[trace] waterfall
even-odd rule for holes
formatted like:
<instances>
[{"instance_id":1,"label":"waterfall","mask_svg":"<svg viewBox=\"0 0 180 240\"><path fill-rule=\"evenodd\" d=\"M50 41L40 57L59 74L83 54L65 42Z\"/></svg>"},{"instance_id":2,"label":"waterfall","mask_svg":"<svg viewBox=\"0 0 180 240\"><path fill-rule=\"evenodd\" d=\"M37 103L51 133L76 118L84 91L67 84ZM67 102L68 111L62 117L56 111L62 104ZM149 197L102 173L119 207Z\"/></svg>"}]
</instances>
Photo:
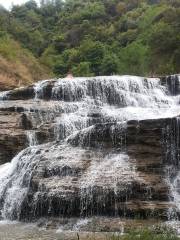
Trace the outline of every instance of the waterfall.
<instances>
[{"instance_id":1,"label":"waterfall","mask_svg":"<svg viewBox=\"0 0 180 240\"><path fill-rule=\"evenodd\" d=\"M36 132L34 131L29 131L28 130L27 135L29 146L34 146L38 145L37 137L36 136Z\"/></svg>"},{"instance_id":2,"label":"waterfall","mask_svg":"<svg viewBox=\"0 0 180 240\"><path fill-rule=\"evenodd\" d=\"M1 94L1 107L10 108L24 113L29 124L26 132L28 139L29 147L18 154L11 162L0 167L0 209L2 218L17 219L29 219L44 216L77 216L86 217L94 215L132 216L134 206L133 202L136 197L145 203L151 199L153 194L157 198L156 194L150 191L153 187L148 187L148 180L141 173L136 156L131 156L132 149L127 145L131 136L127 135L132 123L146 120L171 119L172 125L161 126L164 139L164 157L165 167L173 166L177 171L167 177L171 192L171 196L176 206L180 210L179 195L180 176L179 171L179 118L175 118L179 115L179 76L173 76L169 79L147 78L132 76L104 76L100 77L65 79L54 79L38 82L33 87L31 99L23 100L18 99L18 88L15 95L12 91ZM138 135L139 126L132 130Z\"/></svg>"},{"instance_id":3,"label":"waterfall","mask_svg":"<svg viewBox=\"0 0 180 240\"><path fill-rule=\"evenodd\" d=\"M175 202L175 206L174 208L170 208L169 213L169 218L170 220L174 219L178 219L178 217L180 209L180 118L176 117L169 122L171 123L166 126L164 137L165 135L165 162L168 163L167 170L167 180L170 187L170 199Z\"/></svg>"},{"instance_id":4,"label":"waterfall","mask_svg":"<svg viewBox=\"0 0 180 240\"><path fill-rule=\"evenodd\" d=\"M29 186L32 172L32 170L35 166L37 162L36 155L37 157L37 149L35 148L33 149L27 148L17 155L12 161L12 162L4 166L0 169L1 173L1 183L0 188L1 196L0 194L1 210L1 214L3 218L19 218L21 209L21 205L23 201L26 196Z\"/></svg>"}]
</instances>

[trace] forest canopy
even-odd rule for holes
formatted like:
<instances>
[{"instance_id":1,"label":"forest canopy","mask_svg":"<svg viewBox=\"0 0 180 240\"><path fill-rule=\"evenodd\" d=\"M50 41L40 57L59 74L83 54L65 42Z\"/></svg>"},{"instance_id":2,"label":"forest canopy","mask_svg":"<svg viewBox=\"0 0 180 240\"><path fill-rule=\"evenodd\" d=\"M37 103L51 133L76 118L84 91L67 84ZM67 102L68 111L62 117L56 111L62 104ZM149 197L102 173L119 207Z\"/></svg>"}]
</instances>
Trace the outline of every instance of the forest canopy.
<instances>
[{"instance_id":1,"label":"forest canopy","mask_svg":"<svg viewBox=\"0 0 180 240\"><path fill-rule=\"evenodd\" d=\"M0 7L0 41L6 36L18 42L24 48L28 49L43 64L50 68L56 76L65 76L68 71L72 71L74 75L79 76L109 75L114 74L160 75L180 72L180 0L65 0L41 0L40 6L33 0L31 0L20 6L13 6L10 12Z\"/></svg>"}]
</instances>

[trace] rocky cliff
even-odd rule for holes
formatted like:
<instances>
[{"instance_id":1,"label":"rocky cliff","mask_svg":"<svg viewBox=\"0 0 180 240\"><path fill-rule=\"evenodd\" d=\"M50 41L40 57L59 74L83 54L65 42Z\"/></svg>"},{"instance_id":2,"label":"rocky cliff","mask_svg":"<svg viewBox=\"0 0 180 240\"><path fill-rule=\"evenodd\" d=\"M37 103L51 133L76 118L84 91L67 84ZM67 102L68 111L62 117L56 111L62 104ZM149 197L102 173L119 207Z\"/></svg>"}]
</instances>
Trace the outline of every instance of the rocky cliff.
<instances>
[{"instance_id":1,"label":"rocky cliff","mask_svg":"<svg viewBox=\"0 0 180 240\"><path fill-rule=\"evenodd\" d=\"M0 123L1 127L0 142L0 163L7 163L1 166L0 171L2 175L0 179L0 207L3 218L18 219L29 219L52 216L74 217L95 216L123 216L129 218L148 218L153 217L161 219L166 219L179 214L178 202L179 143L180 130L179 125L179 76L175 75L160 79L154 79L129 76L119 76L94 78L56 79L40 82L35 85L6 92L1 94L0 111Z\"/></svg>"}]
</instances>

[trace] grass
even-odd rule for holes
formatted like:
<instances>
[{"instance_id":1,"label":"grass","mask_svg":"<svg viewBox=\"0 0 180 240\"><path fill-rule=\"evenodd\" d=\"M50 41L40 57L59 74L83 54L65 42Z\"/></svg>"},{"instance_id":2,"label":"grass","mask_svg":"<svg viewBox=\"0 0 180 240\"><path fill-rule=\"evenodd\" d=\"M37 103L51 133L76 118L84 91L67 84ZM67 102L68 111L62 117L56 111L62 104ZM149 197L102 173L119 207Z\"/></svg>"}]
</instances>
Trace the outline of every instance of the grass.
<instances>
[{"instance_id":1,"label":"grass","mask_svg":"<svg viewBox=\"0 0 180 240\"><path fill-rule=\"evenodd\" d=\"M166 230L163 232L157 232L152 230L146 229L143 230L133 231L123 236L114 235L108 238L107 240L179 240L179 237L174 233L172 229Z\"/></svg>"},{"instance_id":2,"label":"grass","mask_svg":"<svg viewBox=\"0 0 180 240\"><path fill-rule=\"evenodd\" d=\"M5 90L20 86L29 84L35 81L48 78L52 76L52 75L48 69L42 65L40 63L28 50L23 48L7 34L3 35L0 35L0 90Z\"/></svg>"}]
</instances>

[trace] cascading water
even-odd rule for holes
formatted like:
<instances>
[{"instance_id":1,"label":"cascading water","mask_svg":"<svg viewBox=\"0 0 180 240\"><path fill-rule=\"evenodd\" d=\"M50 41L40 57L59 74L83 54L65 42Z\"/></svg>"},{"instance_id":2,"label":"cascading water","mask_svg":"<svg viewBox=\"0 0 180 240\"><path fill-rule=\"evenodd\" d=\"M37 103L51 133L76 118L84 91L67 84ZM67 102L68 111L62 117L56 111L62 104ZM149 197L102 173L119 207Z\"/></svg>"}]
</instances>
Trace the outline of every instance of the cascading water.
<instances>
[{"instance_id":1,"label":"cascading water","mask_svg":"<svg viewBox=\"0 0 180 240\"><path fill-rule=\"evenodd\" d=\"M179 219L178 218L180 207L180 120L179 116L170 121L170 122L164 130L166 132L164 133L165 139L164 137L165 145L165 161L168 162L167 170L167 179L168 183L170 186L170 199L174 201L175 205L175 208L170 208L169 211L169 220L175 219Z\"/></svg>"},{"instance_id":2,"label":"cascading water","mask_svg":"<svg viewBox=\"0 0 180 240\"><path fill-rule=\"evenodd\" d=\"M5 165L5 170L3 166L0 170L1 172L1 184L0 188L1 194L0 201L2 206L1 211L1 216L4 218L14 218L18 219L20 215L20 209L22 202L26 196L29 187L32 171L36 164L37 149L36 148L32 149L32 150L29 148L24 150L20 153L13 159L11 163Z\"/></svg>"},{"instance_id":3,"label":"cascading water","mask_svg":"<svg viewBox=\"0 0 180 240\"><path fill-rule=\"evenodd\" d=\"M141 196L143 202L147 202L151 197L151 191L148 187L148 180L141 176L137 170L137 162L135 158L130 157L126 148L128 121L135 120L173 118L179 115L179 93L176 88L179 77L175 76L176 84L168 86L170 80L161 82L160 78L146 78L130 76L113 76L109 77L81 78L52 80L46 80L35 84L33 98L22 105L17 106L20 102L11 100L11 91L1 94L3 101L1 105L8 107L14 105L16 110L23 111L29 124L26 130L30 147L24 150L15 157L10 163L0 167L0 206L2 218L19 219L47 216L81 216L104 215L128 215L134 207L132 200L137 196ZM171 143L175 150L166 153L168 166L170 157L179 163L179 121L177 117L178 128L174 131L178 132L177 141ZM178 203L179 173L174 178L169 183L172 187L172 198ZM39 137L42 131L47 134ZM166 129L167 134L170 130Z\"/></svg>"}]
</instances>

